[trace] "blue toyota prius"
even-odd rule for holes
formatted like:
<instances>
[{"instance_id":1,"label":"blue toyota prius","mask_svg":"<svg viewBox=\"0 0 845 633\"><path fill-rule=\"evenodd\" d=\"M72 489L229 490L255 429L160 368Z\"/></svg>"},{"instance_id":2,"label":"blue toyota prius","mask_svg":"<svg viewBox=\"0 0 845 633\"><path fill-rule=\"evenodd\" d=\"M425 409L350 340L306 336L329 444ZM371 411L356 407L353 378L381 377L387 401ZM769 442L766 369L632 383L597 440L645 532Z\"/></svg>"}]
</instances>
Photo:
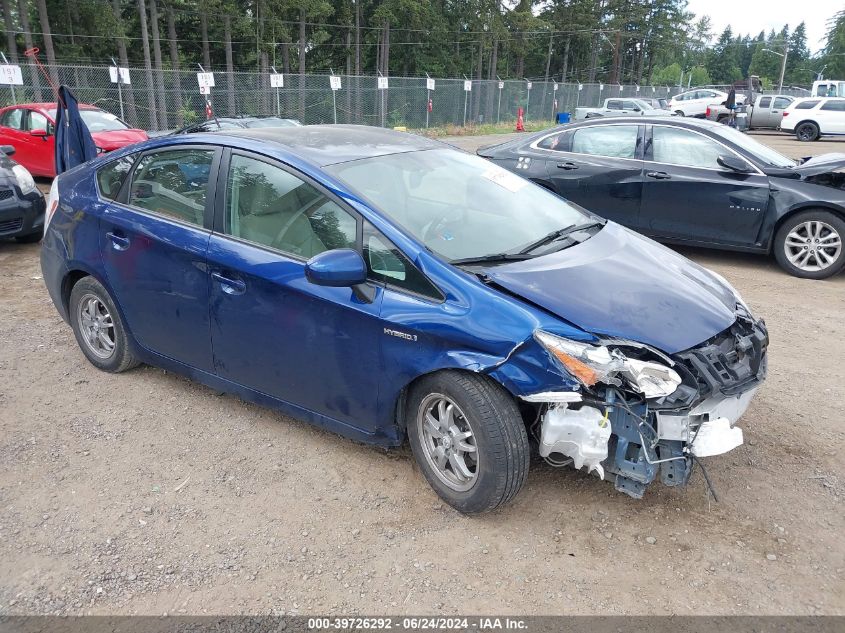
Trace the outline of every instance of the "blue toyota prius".
<instances>
[{"instance_id":1,"label":"blue toyota prius","mask_svg":"<svg viewBox=\"0 0 845 633\"><path fill-rule=\"evenodd\" d=\"M737 423L765 376L768 332L726 280L644 237L597 216L486 160L414 135L359 126L305 126L159 138L100 157L55 179L49 198L41 261L48 292L90 362L102 371L123 372L142 362L157 365L364 442L397 447L407 438L426 480L445 501L464 513L488 511L512 499L524 484L532 450L554 466L569 466L612 479L617 489L638 499L653 479L672 486L685 484L697 459L730 451L744 441Z\"/></svg>"}]
</instances>

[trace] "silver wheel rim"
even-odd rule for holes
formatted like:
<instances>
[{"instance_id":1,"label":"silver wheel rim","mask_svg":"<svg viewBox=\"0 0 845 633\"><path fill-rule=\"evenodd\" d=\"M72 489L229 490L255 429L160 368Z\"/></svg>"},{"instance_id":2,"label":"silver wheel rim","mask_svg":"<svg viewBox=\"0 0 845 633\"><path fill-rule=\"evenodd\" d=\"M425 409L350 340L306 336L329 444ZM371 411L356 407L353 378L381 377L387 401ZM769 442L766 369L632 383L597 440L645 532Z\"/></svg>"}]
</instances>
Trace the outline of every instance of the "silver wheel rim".
<instances>
[{"instance_id":1,"label":"silver wheel rim","mask_svg":"<svg viewBox=\"0 0 845 633\"><path fill-rule=\"evenodd\" d=\"M95 294L85 294L79 303L77 316L79 329L83 339L89 351L99 358L104 360L109 358L113 355L115 347L115 335L113 319L106 306Z\"/></svg>"},{"instance_id":2,"label":"silver wheel rim","mask_svg":"<svg viewBox=\"0 0 845 633\"><path fill-rule=\"evenodd\" d=\"M471 426L459 406L443 394L430 394L421 403L418 412L418 426L419 437L427 463L440 481L453 490L463 492L470 490L477 482L479 470L479 453Z\"/></svg>"},{"instance_id":3,"label":"silver wheel rim","mask_svg":"<svg viewBox=\"0 0 845 633\"><path fill-rule=\"evenodd\" d=\"M837 262L841 254L842 248L842 237L835 228L825 222L817 220L810 220L797 225L788 233L784 243L784 252L789 262L804 272L815 272L822 271Z\"/></svg>"}]
</instances>

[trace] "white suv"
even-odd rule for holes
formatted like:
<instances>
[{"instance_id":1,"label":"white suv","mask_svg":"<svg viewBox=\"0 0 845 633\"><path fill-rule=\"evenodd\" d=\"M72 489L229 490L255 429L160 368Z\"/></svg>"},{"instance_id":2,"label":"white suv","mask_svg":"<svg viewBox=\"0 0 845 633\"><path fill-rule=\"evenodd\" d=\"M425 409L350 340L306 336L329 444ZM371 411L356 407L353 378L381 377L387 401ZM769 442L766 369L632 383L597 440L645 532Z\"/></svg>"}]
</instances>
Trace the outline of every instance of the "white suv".
<instances>
[{"instance_id":1,"label":"white suv","mask_svg":"<svg viewBox=\"0 0 845 633\"><path fill-rule=\"evenodd\" d=\"M706 112L707 106L715 102L721 102L727 99L728 93L710 89L696 89L678 94L671 99L669 105L670 110L681 116L704 117ZM736 101L740 102L739 95Z\"/></svg>"},{"instance_id":2,"label":"white suv","mask_svg":"<svg viewBox=\"0 0 845 633\"><path fill-rule=\"evenodd\" d=\"M825 135L845 135L845 98L804 98L796 101L784 110L780 125L780 129L787 132L794 132L799 141L814 141Z\"/></svg>"}]
</instances>

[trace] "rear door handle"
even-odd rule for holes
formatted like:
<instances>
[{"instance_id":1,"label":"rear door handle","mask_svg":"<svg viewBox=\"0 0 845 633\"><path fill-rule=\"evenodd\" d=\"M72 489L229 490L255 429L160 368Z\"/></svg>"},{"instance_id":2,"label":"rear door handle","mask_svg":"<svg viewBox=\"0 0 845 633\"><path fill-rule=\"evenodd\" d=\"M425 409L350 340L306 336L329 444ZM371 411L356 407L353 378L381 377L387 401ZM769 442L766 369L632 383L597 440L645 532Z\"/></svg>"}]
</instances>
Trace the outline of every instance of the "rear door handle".
<instances>
[{"instance_id":1,"label":"rear door handle","mask_svg":"<svg viewBox=\"0 0 845 633\"><path fill-rule=\"evenodd\" d=\"M557 168L567 170L571 170L578 169L578 165L572 162L567 162L563 163L557 163Z\"/></svg>"},{"instance_id":2,"label":"rear door handle","mask_svg":"<svg viewBox=\"0 0 845 633\"><path fill-rule=\"evenodd\" d=\"M114 232L107 232L107 236L111 242L113 249L120 251L124 251L128 249L130 245L130 241L127 237L118 234Z\"/></svg>"},{"instance_id":3,"label":"rear door handle","mask_svg":"<svg viewBox=\"0 0 845 633\"><path fill-rule=\"evenodd\" d=\"M245 282L239 279L233 278L216 271L211 273L211 277L221 285L221 289L226 293L232 295L237 295L242 294L246 291L246 286Z\"/></svg>"},{"instance_id":4,"label":"rear door handle","mask_svg":"<svg viewBox=\"0 0 845 633\"><path fill-rule=\"evenodd\" d=\"M659 180L668 179L672 178L668 173L660 171L661 172L648 172L646 175L651 178Z\"/></svg>"}]
</instances>

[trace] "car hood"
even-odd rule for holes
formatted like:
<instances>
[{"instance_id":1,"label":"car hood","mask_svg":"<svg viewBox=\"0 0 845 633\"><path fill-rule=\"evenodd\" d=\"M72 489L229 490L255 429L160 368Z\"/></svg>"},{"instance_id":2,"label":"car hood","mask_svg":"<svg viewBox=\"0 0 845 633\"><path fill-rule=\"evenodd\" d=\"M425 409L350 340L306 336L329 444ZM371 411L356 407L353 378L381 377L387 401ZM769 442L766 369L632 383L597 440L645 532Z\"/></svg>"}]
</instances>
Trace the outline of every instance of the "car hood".
<instances>
[{"instance_id":1,"label":"car hood","mask_svg":"<svg viewBox=\"0 0 845 633\"><path fill-rule=\"evenodd\" d=\"M829 153L818 156L809 158L797 166L792 169L804 177L816 175L835 170L845 168L845 153Z\"/></svg>"},{"instance_id":2,"label":"car hood","mask_svg":"<svg viewBox=\"0 0 845 633\"><path fill-rule=\"evenodd\" d=\"M96 145L104 150L109 151L115 150L130 144L143 141L148 139L148 135L143 130L137 129L127 129L123 130L118 130L98 132L91 133Z\"/></svg>"},{"instance_id":3,"label":"car hood","mask_svg":"<svg viewBox=\"0 0 845 633\"><path fill-rule=\"evenodd\" d=\"M686 350L727 329L735 320L737 298L733 289L709 271L667 248L609 221L603 229L581 244L542 257L488 268L485 272L489 279L508 291L524 298L588 332L645 343L668 353Z\"/></svg>"}]
</instances>

